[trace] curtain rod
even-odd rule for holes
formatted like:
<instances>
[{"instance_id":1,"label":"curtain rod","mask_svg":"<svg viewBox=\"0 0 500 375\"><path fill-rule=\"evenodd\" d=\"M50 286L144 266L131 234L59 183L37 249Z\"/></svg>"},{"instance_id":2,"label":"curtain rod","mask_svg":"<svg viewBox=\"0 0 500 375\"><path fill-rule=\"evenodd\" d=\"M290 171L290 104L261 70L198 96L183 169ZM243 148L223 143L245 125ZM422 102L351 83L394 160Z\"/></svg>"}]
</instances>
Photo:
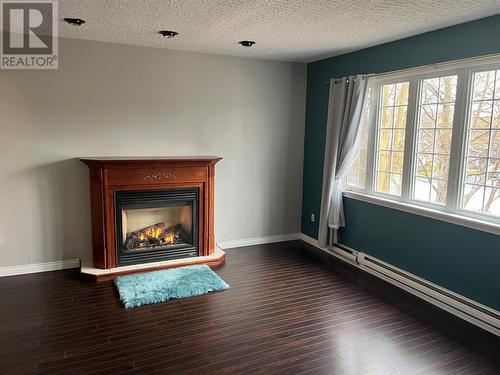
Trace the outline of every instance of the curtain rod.
<instances>
[{"instance_id":1,"label":"curtain rod","mask_svg":"<svg viewBox=\"0 0 500 375\"><path fill-rule=\"evenodd\" d=\"M497 54L490 54L476 57L460 59L437 63L408 68L392 71L380 73L372 74L367 74L363 75L363 79L367 77L381 77L388 76L397 75L405 73L414 73L420 71L424 69L438 69L444 67L448 67L451 69L457 65L461 65L465 63L476 62L486 62L490 60L500 58L500 54L496 53ZM334 78L333 80L335 84L339 82L344 78ZM325 81L325 85L330 85L330 79L329 81Z\"/></svg>"},{"instance_id":2,"label":"curtain rod","mask_svg":"<svg viewBox=\"0 0 500 375\"><path fill-rule=\"evenodd\" d=\"M380 74L364 74L363 76L362 74L362 79L364 79L368 77L372 77L382 75ZM344 78L334 78L333 80L334 84L340 83L343 79ZM325 81L325 85L330 85L330 81ZM348 78L347 80L347 84L349 82ZM355 82L355 79L354 80Z\"/></svg>"}]
</instances>

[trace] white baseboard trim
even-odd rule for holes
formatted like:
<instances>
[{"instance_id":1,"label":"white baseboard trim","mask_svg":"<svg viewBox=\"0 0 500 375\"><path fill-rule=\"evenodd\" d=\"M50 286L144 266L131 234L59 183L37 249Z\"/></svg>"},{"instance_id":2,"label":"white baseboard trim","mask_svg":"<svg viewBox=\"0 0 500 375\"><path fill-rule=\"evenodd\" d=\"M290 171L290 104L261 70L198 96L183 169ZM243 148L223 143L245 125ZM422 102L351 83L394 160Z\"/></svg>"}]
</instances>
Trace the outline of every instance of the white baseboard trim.
<instances>
[{"instance_id":1,"label":"white baseboard trim","mask_svg":"<svg viewBox=\"0 0 500 375\"><path fill-rule=\"evenodd\" d=\"M31 264L22 265L16 266L0 267L0 277L28 274L34 273L51 271L67 269L72 268L80 268L80 259L72 259L70 260L56 261L50 262Z\"/></svg>"},{"instance_id":2,"label":"white baseboard trim","mask_svg":"<svg viewBox=\"0 0 500 375\"><path fill-rule=\"evenodd\" d=\"M223 250L231 248L243 247L248 246L265 244L279 242L290 241L299 239L301 234L299 233L292 233L288 234L274 235L269 236L249 238L245 239L222 241L216 243Z\"/></svg>"},{"instance_id":3,"label":"white baseboard trim","mask_svg":"<svg viewBox=\"0 0 500 375\"><path fill-rule=\"evenodd\" d=\"M80 268L80 259L72 259L70 260L58 261L42 263L22 265L16 266L0 267L0 277L26 274L59 270L73 268ZM287 241L296 240L300 238L301 233L291 233L289 234L274 235L268 236L251 238L236 240L222 241L216 243L223 250L231 248L241 247Z\"/></svg>"},{"instance_id":4,"label":"white baseboard trim","mask_svg":"<svg viewBox=\"0 0 500 375\"><path fill-rule=\"evenodd\" d=\"M347 251L339 247L327 248L320 247L317 240L301 233L299 238L309 244L332 256L336 257L358 268L390 283L436 306L448 312L496 335L500 337L500 312L479 303L464 296L440 286L394 266L376 258L342 245Z\"/></svg>"}]
</instances>

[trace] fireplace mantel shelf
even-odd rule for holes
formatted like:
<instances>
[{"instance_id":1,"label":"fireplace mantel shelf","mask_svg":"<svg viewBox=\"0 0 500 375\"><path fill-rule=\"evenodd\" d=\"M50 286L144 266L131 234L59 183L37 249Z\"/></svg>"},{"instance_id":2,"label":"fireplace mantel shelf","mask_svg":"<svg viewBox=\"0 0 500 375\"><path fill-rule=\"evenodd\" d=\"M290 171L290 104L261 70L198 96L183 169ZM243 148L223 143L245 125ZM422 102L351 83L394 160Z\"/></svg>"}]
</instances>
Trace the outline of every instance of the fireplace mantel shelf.
<instances>
[{"instance_id":1,"label":"fireplace mantel shelf","mask_svg":"<svg viewBox=\"0 0 500 375\"><path fill-rule=\"evenodd\" d=\"M213 156L132 156L106 156L102 157L81 157L78 159L83 160L108 161L110 160L123 161L132 161L136 160L147 161L153 161L157 160L166 161L208 161L221 160L223 157Z\"/></svg>"},{"instance_id":2,"label":"fireplace mantel shelf","mask_svg":"<svg viewBox=\"0 0 500 375\"><path fill-rule=\"evenodd\" d=\"M222 157L212 156L179 156L175 157L169 156L138 156L130 157L111 156L107 157L80 157L79 160L89 166L96 165L106 166L115 165L129 166L145 164L160 164L167 163L171 165L176 164L181 164L192 163L196 164L201 163L215 163L223 159Z\"/></svg>"}]
</instances>

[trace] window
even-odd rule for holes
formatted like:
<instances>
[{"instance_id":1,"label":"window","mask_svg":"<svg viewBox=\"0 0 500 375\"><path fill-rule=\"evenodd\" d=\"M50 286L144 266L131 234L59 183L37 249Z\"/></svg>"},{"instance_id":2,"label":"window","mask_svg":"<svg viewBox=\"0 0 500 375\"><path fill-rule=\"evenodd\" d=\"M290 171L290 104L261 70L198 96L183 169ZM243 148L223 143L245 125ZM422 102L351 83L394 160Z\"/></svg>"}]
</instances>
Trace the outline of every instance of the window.
<instances>
[{"instance_id":1,"label":"window","mask_svg":"<svg viewBox=\"0 0 500 375\"><path fill-rule=\"evenodd\" d=\"M426 201L443 205L446 204L451 146L452 132L456 94L457 76L453 75L422 80L417 125L415 169L413 176L413 198L419 200Z\"/></svg>"},{"instance_id":2,"label":"window","mask_svg":"<svg viewBox=\"0 0 500 375\"><path fill-rule=\"evenodd\" d=\"M473 86L470 101L470 113L467 126L467 147L465 163L465 177L462 195L462 208L468 210L496 216L500 216L500 85L500 69L473 73Z\"/></svg>"},{"instance_id":3,"label":"window","mask_svg":"<svg viewBox=\"0 0 500 375\"><path fill-rule=\"evenodd\" d=\"M367 194L436 210L480 219L500 225L500 57L489 58L487 68L481 67L487 62L463 62L444 64L437 67L417 69L410 74L395 74L390 78L377 77L374 92L376 103L374 117L376 124L367 141L363 143L358 157L344 178L348 187L353 187Z\"/></svg>"},{"instance_id":4,"label":"window","mask_svg":"<svg viewBox=\"0 0 500 375\"><path fill-rule=\"evenodd\" d=\"M406 122L408 102L409 82L402 82L391 84L383 85L379 110L379 114L377 134L377 154L376 183L376 191L396 195L401 195L404 152Z\"/></svg>"}]
</instances>

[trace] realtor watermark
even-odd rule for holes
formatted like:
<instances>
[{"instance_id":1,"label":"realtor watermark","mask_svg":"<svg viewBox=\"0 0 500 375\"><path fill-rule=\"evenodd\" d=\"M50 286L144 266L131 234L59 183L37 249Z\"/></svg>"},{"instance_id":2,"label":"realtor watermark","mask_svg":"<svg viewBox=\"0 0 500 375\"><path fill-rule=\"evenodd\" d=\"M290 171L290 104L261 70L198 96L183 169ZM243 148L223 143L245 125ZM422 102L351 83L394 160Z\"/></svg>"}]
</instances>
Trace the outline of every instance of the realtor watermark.
<instances>
[{"instance_id":1,"label":"realtor watermark","mask_svg":"<svg viewBox=\"0 0 500 375\"><path fill-rule=\"evenodd\" d=\"M25 1L5 0L0 2L1 6L1 14L0 18L2 31L0 61L0 69L58 69L58 34L57 1Z\"/></svg>"}]
</instances>

